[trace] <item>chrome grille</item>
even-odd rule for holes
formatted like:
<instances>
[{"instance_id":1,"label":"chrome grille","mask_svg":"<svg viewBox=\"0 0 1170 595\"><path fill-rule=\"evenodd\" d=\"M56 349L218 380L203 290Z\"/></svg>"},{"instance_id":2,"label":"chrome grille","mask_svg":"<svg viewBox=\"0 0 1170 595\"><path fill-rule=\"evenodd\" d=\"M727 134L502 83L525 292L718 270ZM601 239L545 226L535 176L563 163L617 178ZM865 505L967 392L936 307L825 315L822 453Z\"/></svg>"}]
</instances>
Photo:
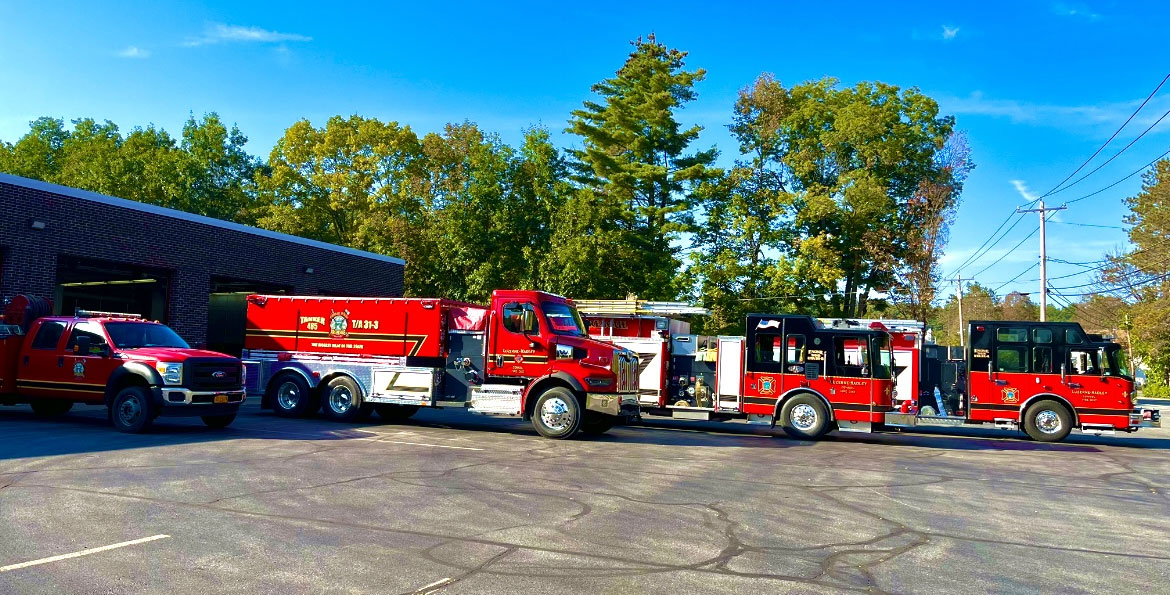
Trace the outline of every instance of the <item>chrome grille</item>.
<instances>
[{"instance_id":1,"label":"chrome grille","mask_svg":"<svg viewBox=\"0 0 1170 595\"><path fill-rule=\"evenodd\" d=\"M617 369L615 371L618 378L618 392L626 393L631 392L636 392L638 388L639 365L637 356L630 352L623 352L615 357L615 361Z\"/></svg>"}]
</instances>

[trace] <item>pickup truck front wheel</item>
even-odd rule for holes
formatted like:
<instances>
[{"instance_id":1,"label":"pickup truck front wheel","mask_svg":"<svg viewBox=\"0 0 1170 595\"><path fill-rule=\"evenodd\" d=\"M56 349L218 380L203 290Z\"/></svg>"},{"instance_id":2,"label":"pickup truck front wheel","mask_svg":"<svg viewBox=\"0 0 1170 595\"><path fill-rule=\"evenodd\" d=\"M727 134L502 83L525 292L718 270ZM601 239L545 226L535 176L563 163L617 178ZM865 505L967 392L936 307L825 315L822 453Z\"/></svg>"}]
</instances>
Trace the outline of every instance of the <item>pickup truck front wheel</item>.
<instances>
[{"instance_id":1,"label":"pickup truck front wheel","mask_svg":"<svg viewBox=\"0 0 1170 595\"><path fill-rule=\"evenodd\" d=\"M110 419L116 430L128 433L141 433L148 429L153 419L150 404L150 398L146 388L139 386L129 386L119 391L110 406Z\"/></svg>"}]
</instances>

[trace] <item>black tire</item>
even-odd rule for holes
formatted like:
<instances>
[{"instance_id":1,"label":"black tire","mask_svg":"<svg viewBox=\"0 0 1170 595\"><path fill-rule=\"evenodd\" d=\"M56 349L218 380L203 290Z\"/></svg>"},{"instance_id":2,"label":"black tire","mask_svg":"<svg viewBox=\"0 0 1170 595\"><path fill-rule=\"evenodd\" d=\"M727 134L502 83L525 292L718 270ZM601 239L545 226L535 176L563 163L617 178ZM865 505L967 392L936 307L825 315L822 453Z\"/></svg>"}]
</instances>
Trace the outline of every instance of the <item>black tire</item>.
<instances>
[{"instance_id":1,"label":"black tire","mask_svg":"<svg viewBox=\"0 0 1170 595\"><path fill-rule=\"evenodd\" d=\"M130 386L120 390L111 402L109 410L109 417L115 429L121 432L130 433L140 433L146 431L150 426L154 417L150 400L150 395L146 387L138 386Z\"/></svg>"},{"instance_id":2,"label":"black tire","mask_svg":"<svg viewBox=\"0 0 1170 595\"><path fill-rule=\"evenodd\" d=\"M583 419L582 410L575 395L569 389L562 387L554 387L545 391L537 398L532 414L532 422L537 431L544 437L556 439L567 439L573 437L581 428Z\"/></svg>"},{"instance_id":3,"label":"black tire","mask_svg":"<svg viewBox=\"0 0 1170 595\"><path fill-rule=\"evenodd\" d=\"M38 399L31 402L30 405L33 411L37 416L47 418L58 417L63 415L70 411L73 406L74 402L57 399Z\"/></svg>"},{"instance_id":4,"label":"black tire","mask_svg":"<svg viewBox=\"0 0 1170 595\"><path fill-rule=\"evenodd\" d=\"M1026 411L1024 421L1024 428L1026 433L1035 440L1043 442L1058 442L1064 440L1072 430L1072 416L1067 407L1057 401L1049 400L1042 400L1031 405Z\"/></svg>"},{"instance_id":5,"label":"black tire","mask_svg":"<svg viewBox=\"0 0 1170 595\"><path fill-rule=\"evenodd\" d=\"M367 416L370 408L363 406L364 394L356 382L348 376L338 376L326 383L321 392L322 412L327 419L343 422L354 422L363 416L363 410Z\"/></svg>"},{"instance_id":6,"label":"black tire","mask_svg":"<svg viewBox=\"0 0 1170 595\"><path fill-rule=\"evenodd\" d=\"M277 415L284 417L304 417L311 413L314 408L312 392L306 381L297 374L285 374L278 377L269 383L267 397Z\"/></svg>"},{"instance_id":7,"label":"black tire","mask_svg":"<svg viewBox=\"0 0 1170 595\"><path fill-rule=\"evenodd\" d=\"M404 421L412 416L419 410L419 406L413 405L379 404L372 406L381 419L387 422L394 423Z\"/></svg>"},{"instance_id":8,"label":"black tire","mask_svg":"<svg viewBox=\"0 0 1170 595\"><path fill-rule=\"evenodd\" d=\"M226 427L232 423L236 417L235 413L231 414L207 416L202 416L203 422L209 427L215 429L221 429Z\"/></svg>"},{"instance_id":9,"label":"black tire","mask_svg":"<svg viewBox=\"0 0 1170 595\"><path fill-rule=\"evenodd\" d=\"M617 421L615 417L603 414L593 411L586 411L584 420L582 420L581 429L582 434L592 436L602 435L613 427Z\"/></svg>"},{"instance_id":10,"label":"black tire","mask_svg":"<svg viewBox=\"0 0 1170 595\"><path fill-rule=\"evenodd\" d=\"M822 436L830 426L828 413L823 403L815 396L802 393L787 400L782 407L780 423L783 430L788 436L798 439L815 440Z\"/></svg>"}]
</instances>

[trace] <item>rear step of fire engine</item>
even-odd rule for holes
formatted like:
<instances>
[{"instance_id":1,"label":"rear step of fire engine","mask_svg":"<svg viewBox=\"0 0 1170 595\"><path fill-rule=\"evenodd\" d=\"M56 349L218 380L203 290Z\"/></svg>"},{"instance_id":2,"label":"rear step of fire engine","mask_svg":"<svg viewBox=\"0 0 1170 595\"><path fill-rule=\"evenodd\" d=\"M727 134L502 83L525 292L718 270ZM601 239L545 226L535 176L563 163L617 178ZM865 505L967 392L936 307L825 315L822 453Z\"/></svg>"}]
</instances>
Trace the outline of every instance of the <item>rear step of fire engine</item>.
<instances>
[{"instance_id":1,"label":"rear step of fire engine","mask_svg":"<svg viewBox=\"0 0 1170 595\"><path fill-rule=\"evenodd\" d=\"M711 409L703 408L679 407L670 407L672 417L677 419L696 420L711 420Z\"/></svg>"}]
</instances>

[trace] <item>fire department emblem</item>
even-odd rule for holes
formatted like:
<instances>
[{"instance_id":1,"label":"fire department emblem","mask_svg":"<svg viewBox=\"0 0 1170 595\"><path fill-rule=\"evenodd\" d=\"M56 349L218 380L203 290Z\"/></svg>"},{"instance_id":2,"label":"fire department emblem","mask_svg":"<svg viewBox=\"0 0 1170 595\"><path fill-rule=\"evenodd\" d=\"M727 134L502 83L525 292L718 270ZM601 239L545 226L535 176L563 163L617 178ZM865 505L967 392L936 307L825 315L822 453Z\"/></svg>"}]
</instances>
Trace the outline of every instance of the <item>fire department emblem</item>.
<instances>
[{"instance_id":1,"label":"fire department emblem","mask_svg":"<svg viewBox=\"0 0 1170 595\"><path fill-rule=\"evenodd\" d=\"M1002 391L1002 398L1004 403L1019 403L1019 390L1016 388L1004 388Z\"/></svg>"},{"instance_id":2,"label":"fire department emblem","mask_svg":"<svg viewBox=\"0 0 1170 595\"><path fill-rule=\"evenodd\" d=\"M771 395L775 393L775 379L770 377L765 378L761 378L759 392L763 395Z\"/></svg>"},{"instance_id":3,"label":"fire department emblem","mask_svg":"<svg viewBox=\"0 0 1170 595\"><path fill-rule=\"evenodd\" d=\"M515 363L519 364L523 363L524 359L522 355L518 354L514 356L514 359Z\"/></svg>"},{"instance_id":4,"label":"fire department emblem","mask_svg":"<svg viewBox=\"0 0 1170 595\"><path fill-rule=\"evenodd\" d=\"M75 377L81 378L85 376L85 364L84 360L77 360L73 368L73 372Z\"/></svg>"},{"instance_id":5,"label":"fire department emblem","mask_svg":"<svg viewBox=\"0 0 1170 595\"><path fill-rule=\"evenodd\" d=\"M347 310L340 312L335 312L331 313L330 317L329 336L335 338L344 338L348 336L349 322L349 312Z\"/></svg>"}]
</instances>

